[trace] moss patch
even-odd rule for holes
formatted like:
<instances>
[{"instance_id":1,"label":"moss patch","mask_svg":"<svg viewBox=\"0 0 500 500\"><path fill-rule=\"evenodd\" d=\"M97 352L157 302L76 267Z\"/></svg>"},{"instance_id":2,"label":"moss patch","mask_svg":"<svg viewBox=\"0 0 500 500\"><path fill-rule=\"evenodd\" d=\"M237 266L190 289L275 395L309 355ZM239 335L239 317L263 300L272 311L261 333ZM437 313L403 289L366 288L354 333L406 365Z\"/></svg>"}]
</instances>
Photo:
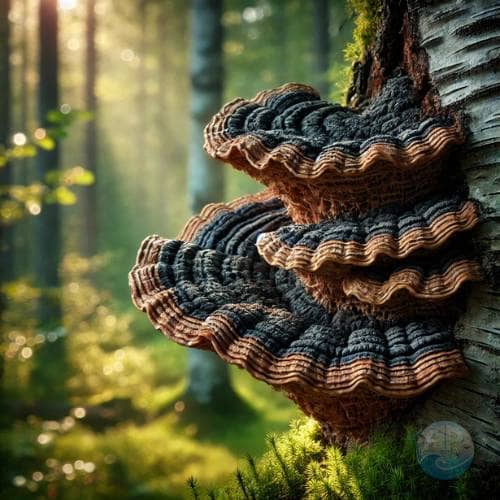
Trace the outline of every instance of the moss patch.
<instances>
[{"instance_id":1,"label":"moss patch","mask_svg":"<svg viewBox=\"0 0 500 500\"><path fill-rule=\"evenodd\" d=\"M341 498L358 499L381 498L416 499L426 498L455 499L473 498L473 480L470 472L453 481L440 481L427 476L417 464L415 450L416 430L408 426L400 435L388 430L378 433L368 446L349 449L345 454L335 447L322 446L318 425L312 419L303 419L292 423L290 431L279 436L271 435L267 441L267 450L257 462L249 455L244 465L225 486L212 490L203 489L195 479L188 483L194 498L232 499L236 498L263 499L275 498L280 499L334 499Z\"/></svg>"}]
</instances>

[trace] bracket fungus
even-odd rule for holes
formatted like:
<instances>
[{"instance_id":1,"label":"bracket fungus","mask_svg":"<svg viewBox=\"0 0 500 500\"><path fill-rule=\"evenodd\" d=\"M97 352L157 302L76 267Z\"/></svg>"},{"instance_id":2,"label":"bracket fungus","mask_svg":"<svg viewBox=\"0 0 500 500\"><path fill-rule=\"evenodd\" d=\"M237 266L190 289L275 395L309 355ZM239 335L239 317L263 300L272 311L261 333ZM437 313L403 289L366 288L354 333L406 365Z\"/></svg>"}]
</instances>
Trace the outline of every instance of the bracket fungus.
<instances>
[{"instance_id":1,"label":"bracket fungus","mask_svg":"<svg viewBox=\"0 0 500 500\"><path fill-rule=\"evenodd\" d=\"M283 392L321 423L326 439L337 442L365 439L375 425L399 414L416 399L442 380L465 376L468 371L453 334L453 324L462 304L464 284L482 279L467 233L480 222L479 206L459 183L451 182L449 151L464 140L461 118L451 114L424 117L408 77L398 76L389 80L379 96L362 113L325 102L309 87L292 83L260 94L250 101L237 99L224 107L205 128L206 152L268 185L265 191L227 203L210 204L189 220L176 241L152 235L143 242L130 278L133 301L166 336L179 344L213 351L227 362L238 366Z\"/></svg>"}]
</instances>

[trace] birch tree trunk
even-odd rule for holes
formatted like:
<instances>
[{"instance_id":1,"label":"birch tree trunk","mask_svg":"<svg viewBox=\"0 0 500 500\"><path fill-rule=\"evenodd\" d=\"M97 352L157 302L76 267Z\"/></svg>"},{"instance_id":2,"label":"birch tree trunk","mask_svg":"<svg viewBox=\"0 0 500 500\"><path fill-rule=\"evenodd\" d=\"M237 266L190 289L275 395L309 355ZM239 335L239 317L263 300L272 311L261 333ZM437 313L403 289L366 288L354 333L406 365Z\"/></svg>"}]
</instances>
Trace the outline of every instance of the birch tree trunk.
<instances>
[{"instance_id":1,"label":"birch tree trunk","mask_svg":"<svg viewBox=\"0 0 500 500\"><path fill-rule=\"evenodd\" d=\"M500 235L500 79L499 75L500 49L500 2L489 0L429 0L425 2L414 0L384 0L378 36L362 63L356 65L353 83L348 94L352 103L361 105L369 98L377 94L393 70L400 66L410 75L427 111L442 107L464 111L468 117L469 134L466 143L454 160L465 176L471 195L482 203L484 222L472 235L479 246L486 275L486 281L471 290L466 310L455 326L455 334L461 343L466 361L471 371L467 378L440 384L415 411L415 420L422 428L436 420L450 420L460 423L471 433L475 446L475 465L500 464L500 408L499 375L500 329L499 247Z\"/></svg>"},{"instance_id":2,"label":"birch tree trunk","mask_svg":"<svg viewBox=\"0 0 500 500\"><path fill-rule=\"evenodd\" d=\"M435 392L420 411L419 419L422 424L436 420L453 420L463 425L471 434L475 443L476 463L500 463L500 380L499 376L500 334L500 290L499 286L500 224L500 45L500 2L488 0L454 1L438 1L419 9L419 27L422 46L428 54L431 81L438 91L443 105L462 109L468 114L470 134L460 157L460 166L466 177L471 195L481 202L485 221L475 235L482 249L484 266L489 278L487 282L473 289L466 312L456 326L455 335L463 342L463 351L471 373L467 379L444 384Z\"/></svg>"},{"instance_id":3,"label":"birch tree trunk","mask_svg":"<svg viewBox=\"0 0 500 500\"><path fill-rule=\"evenodd\" d=\"M276 26L275 35L275 44L274 51L276 58L275 64L276 78L279 85L283 84L288 82L289 67L288 44L289 29L288 28L288 9L287 0L274 0L271 4L273 9L274 26Z\"/></svg>"},{"instance_id":4,"label":"birch tree trunk","mask_svg":"<svg viewBox=\"0 0 500 500\"><path fill-rule=\"evenodd\" d=\"M191 129L188 164L188 187L190 208L192 212L199 212L206 204L223 200L224 190L224 167L209 158L203 150L203 129L210 119L222 106L223 80L223 68L222 49L223 29L221 23L223 0L192 0L191 11ZM188 357L189 382L187 396L199 404L216 404L224 394L232 393L227 365L212 353L196 350L189 350Z\"/></svg>"}]
</instances>

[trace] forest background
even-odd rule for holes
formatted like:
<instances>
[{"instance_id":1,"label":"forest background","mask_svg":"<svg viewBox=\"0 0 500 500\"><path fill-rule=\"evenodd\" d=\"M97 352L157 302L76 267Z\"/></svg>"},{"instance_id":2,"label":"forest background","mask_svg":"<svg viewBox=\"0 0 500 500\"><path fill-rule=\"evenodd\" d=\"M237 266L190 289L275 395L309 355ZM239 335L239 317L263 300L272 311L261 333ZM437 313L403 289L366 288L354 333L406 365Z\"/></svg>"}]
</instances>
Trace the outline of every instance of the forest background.
<instances>
[{"instance_id":1,"label":"forest background","mask_svg":"<svg viewBox=\"0 0 500 500\"><path fill-rule=\"evenodd\" d=\"M0 492L7 498L179 498L186 494L186 480L194 475L206 485L217 485L231 475L247 453L261 454L268 432L285 430L298 412L286 398L238 369L229 370L222 403L209 395L200 403L191 391L196 374L185 350L164 339L131 304L126 278L141 240L154 232L173 239L190 215L190 193L205 190L198 177L189 174L189 158L201 153L202 144L191 109L197 90L190 77L193 47L203 42L191 28L197 9L212 10L210 18L219 23L222 39L218 77L224 102L237 96L252 97L258 91L292 81L314 85L327 97L344 103L359 40L352 42L354 25L369 35L368 18L355 14L356 2L317 0L194 1L170 0L1 0L0 5L0 84L1 360L2 391ZM216 202L259 191L261 186L221 164Z\"/></svg>"}]
</instances>

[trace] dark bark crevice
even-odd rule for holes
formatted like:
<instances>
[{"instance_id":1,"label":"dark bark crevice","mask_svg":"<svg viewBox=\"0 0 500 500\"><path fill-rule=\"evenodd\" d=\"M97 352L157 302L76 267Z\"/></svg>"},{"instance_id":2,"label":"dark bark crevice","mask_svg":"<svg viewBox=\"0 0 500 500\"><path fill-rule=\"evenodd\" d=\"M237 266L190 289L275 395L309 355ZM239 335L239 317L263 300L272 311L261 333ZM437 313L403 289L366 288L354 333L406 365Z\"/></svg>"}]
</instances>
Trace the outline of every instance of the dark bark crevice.
<instances>
[{"instance_id":1,"label":"dark bark crevice","mask_svg":"<svg viewBox=\"0 0 500 500\"><path fill-rule=\"evenodd\" d=\"M353 70L353 80L347 96L348 102L353 106L361 109L373 98L379 95L387 79L401 71L410 76L414 83L417 94L422 103L422 112L426 115L434 114L440 109L439 98L431 84L429 76L427 54L421 43L418 27L418 16L417 9L411 6L409 0L384 0L382 4L382 15L376 40L368 49L362 61L355 63Z\"/></svg>"}]
</instances>

